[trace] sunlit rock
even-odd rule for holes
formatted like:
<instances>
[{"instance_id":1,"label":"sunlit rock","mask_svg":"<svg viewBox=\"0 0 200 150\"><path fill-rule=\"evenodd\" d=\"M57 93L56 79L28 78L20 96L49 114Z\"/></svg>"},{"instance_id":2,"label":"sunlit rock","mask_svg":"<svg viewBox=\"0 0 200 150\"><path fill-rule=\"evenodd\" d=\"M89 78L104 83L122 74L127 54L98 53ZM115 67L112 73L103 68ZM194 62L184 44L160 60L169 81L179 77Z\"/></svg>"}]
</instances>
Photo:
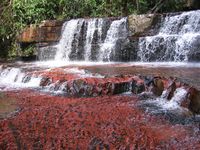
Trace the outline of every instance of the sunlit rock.
<instances>
[{"instance_id":1,"label":"sunlit rock","mask_svg":"<svg viewBox=\"0 0 200 150\"><path fill-rule=\"evenodd\" d=\"M47 21L43 21L39 26L33 25L31 25L23 30L22 34L18 37L18 42L21 43L31 43L48 42L48 43L52 42L56 42L60 39L61 31L62 26L63 22L54 20L45 20Z\"/></svg>"},{"instance_id":2,"label":"sunlit rock","mask_svg":"<svg viewBox=\"0 0 200 150\"><path fill-rule=\"evenodd\" d=\"M130 30L132 35L138 35L143 32L147 29L151 27L154 15L153 14L137 15L133 15L135 14L131 15L128 17L129 29Z\"/></svg>"}]
</instances>

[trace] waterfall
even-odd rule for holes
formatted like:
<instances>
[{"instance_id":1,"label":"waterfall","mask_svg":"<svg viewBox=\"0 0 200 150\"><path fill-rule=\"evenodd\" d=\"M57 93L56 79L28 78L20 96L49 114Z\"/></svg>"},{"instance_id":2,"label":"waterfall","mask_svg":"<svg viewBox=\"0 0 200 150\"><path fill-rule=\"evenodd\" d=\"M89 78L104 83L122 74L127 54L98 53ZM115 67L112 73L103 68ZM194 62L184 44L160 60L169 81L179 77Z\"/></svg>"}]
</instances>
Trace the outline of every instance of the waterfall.
<instances>
[{"instance_id":1,"label":"waterfall","mask_svg":"<svg viewBox=\"0 0 200 150\"><path fill-rule=\"evenodd\" d=\"M184 12L180 14L174 14L162 15L160 22L156 22L156 27L152 26L150 30L141 35L147 35L149 36L138 37L138 35L133 35L133 39L129 38L128 19L126 18L104 18L82 19L73 19L65 22L62 29L62 35L57 45L42 48L39 52L39 60L47 60L54 59L55 61L59 60L70 61L100 62L121 61L129 61L152 62L167 62L171 61L178 62L183 62L200 61L200 49L199 51L200 43L200 10L194 11Z\"/></svg>"},{"instance_id":2,"label":"waterfall","mask_svg":"<svg viewBox=\"0 0 200 150\"><path fill-rule=\"evenodd\" d=\"M91 19L74 19L64 22L62 30L62 35L58 44L53 46L41 48L39 52L39 60L45 60L52 59L56 60L75 61L111 61L111 53L115 54L116 48L121 46L123 44L122 39L126 40L128 35L127 24L127 18L120 18L122 19L114 18L113 19L107 18L95 18Z\"/></svg>"},{"instance_id":3,"label":"waterfall","mask_svg":"<svg viewBox=\"0 0 200 150\"><path fill-rule=\"evenodd\" d=\"M195 59L193 58L196 52L197 54L200 44L200 12L199 10L197 11L185 12L179 15L165 17L162 27L161 27L159 32L157 35L144 37L139 38L139 50L137 54L138 56L138 60L146 62L151 61L192 61L197 60L198 62L198 58Z\"/></svg>"}]
</instances>

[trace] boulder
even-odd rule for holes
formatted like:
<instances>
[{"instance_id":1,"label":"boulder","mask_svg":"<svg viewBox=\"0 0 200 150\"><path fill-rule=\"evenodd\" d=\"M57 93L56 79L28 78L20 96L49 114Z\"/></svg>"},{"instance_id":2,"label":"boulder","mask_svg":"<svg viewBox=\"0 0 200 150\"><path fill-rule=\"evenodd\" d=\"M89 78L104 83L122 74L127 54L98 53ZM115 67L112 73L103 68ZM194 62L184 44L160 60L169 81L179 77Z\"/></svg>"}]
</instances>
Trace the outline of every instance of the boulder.
<instances>
[{"instance_id":1,"label":"boulder","mask_svg":"<svg viewBox=\"0 0 200 150\"><path fill-rule=\"evenodd\" d=\"M128 82L122 82L120 83L112 83L112 92L110 93L114 94L118 94L129 91L130 83Z\"/></svg>"},{"instance_id":2,"label":"boulder","mask_svg":"<svg viewBox=\"0 0 200 150\"><path fill-rule=\"evenodd\" d=\"M76 93L80 96L86 95L85 94L86 90L85 92L86 84L87 84L86 81L85 81L82 79L76 79L78 80L74 80L73 85L73 89L75 90L75 94Z\"/></svg>"},{"instance_id":3,"label":"boulder","mask_svg":"<svg viewBox=\"0 0 200 150\"><path fill-rule=\"evenodd\" d=\"M128 16L129 29L131 33L131 35L139 35L139 34L144 32L147 29L151 27L153 20L154 16L153 14L149 14L137 15L133 14L133 15Z\"/></svg>"},{"instance_id":4,"label":"boulder","mask_svg":"<svg viewBox=\"0 0 200 150\"><path fill-rule=\"evenodd\" d=\"M192 112L196 114L200 114L200 92L194 88L190 88L188 94L188 98L190 103L189 104L189 108Z\"/></svg>"},{"instance_id":5,"label":"boulder","mask_svg":"<svg viewBox=\"0 0 200 150\"><path fill-rule=\"evenodd\" d=\"M42 87L49 85L51 82L50 78L46 77L43 77L40 83L40 86L44 86Z\"/></svg>"},{"instance_id":6,"label":"boulder","mask_svg":"<svg viewBox=\"0 0 200 150\"><path fill-rule=\"evenodd\" d=\"M148 91L152 92L155 96L161 96L164 90L164 84L161 78L159 77L155 77L153 78L146 78L145 80L145 84L148 90Z\"/></svg>"}]
</instances>

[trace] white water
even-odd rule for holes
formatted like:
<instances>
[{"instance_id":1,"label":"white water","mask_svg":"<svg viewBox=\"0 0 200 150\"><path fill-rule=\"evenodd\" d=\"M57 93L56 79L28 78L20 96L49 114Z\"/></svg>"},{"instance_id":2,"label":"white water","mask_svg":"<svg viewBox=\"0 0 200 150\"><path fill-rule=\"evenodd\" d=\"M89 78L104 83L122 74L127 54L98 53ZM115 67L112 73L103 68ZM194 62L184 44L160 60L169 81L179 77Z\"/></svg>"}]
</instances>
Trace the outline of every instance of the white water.
<instances>
[{"instance_id":1,"label":"white water","mask_svg":"<svg viewBox=\"0 0 200 150\"><path fill-rule=\"evenodd\" d=\"M68 62L72 60L77 60L80 56L78 55L83 55L83 60L86 61L91 61L91 57L93 56L96 60L97 61L104 61L102 60L110 61L110 56L111 52L115 52L116 46L118 40L127 38L127 34L128 34L126 26L127 24L127 18L123 18L118 20L110 21L107 20L107 23L104 23L104 20L101 18L96 18L92 19L75 19L65 22L63 26L61 39L60 39L59 43L55 46L57 49L54 60L58 61L59 60L64 60ZM102 39L104 33L106 36L105 40ZM111 23L110 28L106 29L109 24L110 23ZM72 53L74 58L71 58ZM99 48L100 46L100 50L98 50ZM82 49L83 46L83 51Z\"/></svg>"},{"instance_id":2,"label":"white water","mask_svg":"<svg viewBox=\"0 0 200 150\"><path fill-rule=\"evenodd\" d=\"M182 88L177 88L174 94L174 95L171 100L168 100L164 98L165 96L166 91L164 91L162 95L159 97L155 99L150 99L143 101L140 102L142 105L147 104L150 106L155 106L158 108L154 109L156 108L151 109L151 107L148 109L147 107L146 111L152 113L156 113L154 114L167 111L176 111L178 113L186 112L190 111L186 108L181 107L180 105L183 100L185 100L187 93L186 89Z\"/></svg>"},{"instance_id":3,"label":"white water","mask_svg":"<svg viewBox=\"0 0 200 150\"><path fill-rule=\"evenodd\" d=\"M64 87L64 85L62 85L67 83L58 84L60 81L55 82L57 83L51 83L51 82L45 87L43 87L41 86L42 80L46 78L45 73L47 73L52 71L52 69L57 68L58 66L53 66L45 64L42 64L41 61L39 66L37 63L24 64L24 66L17 68L11 67L3 68L3 66L0 66L0 90L10 90L24 88L44 88L45 91L49 91L48 90L52 92L52 90L58 87L60 88L55 91L59 91L59 89L63 89ZM88 78L86 77L95 78L104 78L104 76L96 73L92 73L88 72L83 69L79 69L79 68L75 66L73 67L71 66L70 68L66 68L61 70L65 74L74 74L79 78ZM34 67L32 68L40 66L40 69L37 71L29 71L26 69L30 69L30 66ZM59 65L60 68L62 66L67 66L66 64L64 65Z\"/></svg>"},{"instance_id":4,"label":"white water","mask_svg":"<svg viewBox=\"0 0 200 150\"><path fill-rule=\"evenodd\" d=\"M58 50L56 53L55 60L64 60L69 61L70 59L69 60L69 55L72 49L73 40L75 39L76 34L80 34L81 25L82 25L84 20L82 19L75 19L77 20L72 20L68 21L63 25L63 29L62 36L60 40L58 45L55 46L59 49Z\"/></svg>"},{"instance_id":5,"label":"white water","mask_svg":"<svg viewBox=\"0 0 200 150\"><path fill-rule=\"evenodd\" d=\"M126 26L127 18L121 18L123 19L113 21L107 33L106 38L103 44L102 44L100 49L98 61L104 61L102 60L110 61L111 52L115 52L116 48L116 44L119 39L122 38L127 38L123 36L127 34L122 34L126 32L127 32ZM126 25L123 25L124 24Z\"/></svg>"},{"instance_id":6,"label":"white water","mask_svg":"<svg viewBox=\"0 0 200 150\"><path fill-rule=\"evenodd\" d=\"M92 19L87 22L88 25L87 26L86 41L84 48L85 49L85 53L84 57L85 55L85 60L88 61L89 61L89 56L90 58L91 52L92 41L94 34L94 33L96 29L96 23L97 19Z\"/></svg>"},{"instance_id":7,"label":"white water","mask_svg":"<svg viewBox=\"0 0 200 150\"><path fill-rule=\"evenodd\" d=\"M11 88L24 87L39 87L40 83L42 79L42 77L38 76L37 76L33 74L31 75L30 73L29 75L23 72L22 72L20 68L8 68L4 69L1 69L0 76L0 85L3 87L7 87L3 90Z\"/></svg>"},{"instance_id":8,"label":"white water","mask_svg":"<svg viewBox=\"0 0 200 150\"><path fill-rule=\"evenodd\" d=\"M138 57L139 57L141 61L145 62L152 61L187 61L189 60L188 55L190 51L194 49L195 51L199 47L194 45L199 42L200 36L200 10L197 11L185 12L179 15L166 17L164 22L158 34L154 36L149 36L140 38L139 41L139 46ZM154 55L158 55L159 56L154 56Z\"/></svg>"},{"instance_id":9,"label":"white water","mask_svg":"<svg viewBox=\"0 0 200 150\"><path fill-rule=\"evenodd\" d=\"M102 18L98 19L94 18L96 19L90 19L86 21L87 25L86 42L85 40L84 53L85 53L84 56L85 61L90 61L90 58L92 54L92 44L94 36L95 31L97 31L97 35L98 39L97 43L100 45L102 41L101 40L102 34L103 20Z\"/></svg>"}]
</instances>

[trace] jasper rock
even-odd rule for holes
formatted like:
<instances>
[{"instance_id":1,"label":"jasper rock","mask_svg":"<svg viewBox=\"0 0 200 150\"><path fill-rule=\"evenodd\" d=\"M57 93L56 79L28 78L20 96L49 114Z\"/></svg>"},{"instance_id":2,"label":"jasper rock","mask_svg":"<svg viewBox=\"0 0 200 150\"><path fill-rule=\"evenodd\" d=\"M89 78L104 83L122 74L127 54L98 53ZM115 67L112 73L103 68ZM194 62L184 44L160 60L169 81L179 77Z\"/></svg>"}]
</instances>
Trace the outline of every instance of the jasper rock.
<instances>
[{"instance_id":1,"label":"jasper rock","mask_svg":"<svg viewBox=\"0 0 200 150\"><path fill-rule=\"evenodd\" d=\"M170 100L174 95L174 93L176 89L176 85L175 81L171 81L168 86L167 89L167 90L164 97L165 98L168 100Z\"/></svg>"},{"instance_id":2,"label":"jasper rock","mask_svg":"<svg viewBox=\"0 0 200 150\"><path fill-rule=\"evenodd\" d=\"M137 94L139 94L145 91L145 85L142 83L137 83L137 81L133 81L132 84L132 93Z\"/></svg>"},{"instance_id":3,"label":"jasper rock","mask_svg":"<svg viewBox=\"0 0 200 150\"><path fill-rule=\"evenodd\" d=\"M89 144L88 149L89 150L97 150L95 149L102 150L110 150L110 148L108 144L104 144L106 143L101 139L96 137L94 138L93 138Z\"/></svg>"},{"instance_id":4,"label":"jasper rock","mask_svg":"<svg viewBox=\"0 0 200 150\"><path fill-rule=\"evenodd\" d=\"M17 39L19 43L33 43L46 42L50 43L52 42L56 42L60 39L62 26L63 22L58 21L54 20L49 20L47 21L43 21L39 26L31 25L23 30L23 32L19 35Z\"/></svg>"},{"instance_id":5,"label":"jasper rock","mask_svg":"<svg viewBox=\"0 0 200 150\"><path fill-rule=\"evenodd\" d=\"M190 102L189 107L189 108L193 113L200 114L200 92L194 88L190 88L188 94L188 98Z\"/></svg>"},{"instance_id":6,"label":"jasper rock","mask_svg":"<svg viewBox=\"0 0 200 150\"><path fill-rule=\"evenodd\" d=\"M145 78L145 84L148 90L148 91L152 92L155 96L161 96L164 90L164 84L161 78L159 77L156 77L152 78Z\"/></svg>"},{"instance_id":7,"label":"jasper rock","mask_svg":"<svg viewBox=\"0 0 200 150\"><path fill-rule=\"evenodd\" d=\"M73 85L73 87L77 94L82 95L86 94L85 93L85 87L87 83L85 83L87 82L81 79L76 79L78 80L74 80Z\"/></svg>"},{"instance_id":8,"label":"jasper rock","mask_svg":"<svg viewBox=\"0 0 200 150\"><path fill-rule=\"evenodd\" d=\"M43 87L48 85L52 82L51 81L49 78L46 77L42 78L42 79L40 83L40 86L44 86Z\"/></svg>"},{"instance_id":9,"label":"jasper rock","mask_svg":"<svg viewBox=\"0 0 200 150\"><path fill-rule=\"evenodd\" d=\"M180 106L185 108L189 108L190 103L190 99L188 99L187 97L181 101Z\"/></svg>"},{"instance_id":10,"label":"jasper rock","mask_svg":"<svg viewBox=\"0 0 200 150\"><path fill-rule=\"evenodd\" d=\"M155 77L153 81L153 86L152 90L153 94L157 96L161 96L164 90L164 84L162 80L162 79Z\"/></svg>"}]
</instances>

